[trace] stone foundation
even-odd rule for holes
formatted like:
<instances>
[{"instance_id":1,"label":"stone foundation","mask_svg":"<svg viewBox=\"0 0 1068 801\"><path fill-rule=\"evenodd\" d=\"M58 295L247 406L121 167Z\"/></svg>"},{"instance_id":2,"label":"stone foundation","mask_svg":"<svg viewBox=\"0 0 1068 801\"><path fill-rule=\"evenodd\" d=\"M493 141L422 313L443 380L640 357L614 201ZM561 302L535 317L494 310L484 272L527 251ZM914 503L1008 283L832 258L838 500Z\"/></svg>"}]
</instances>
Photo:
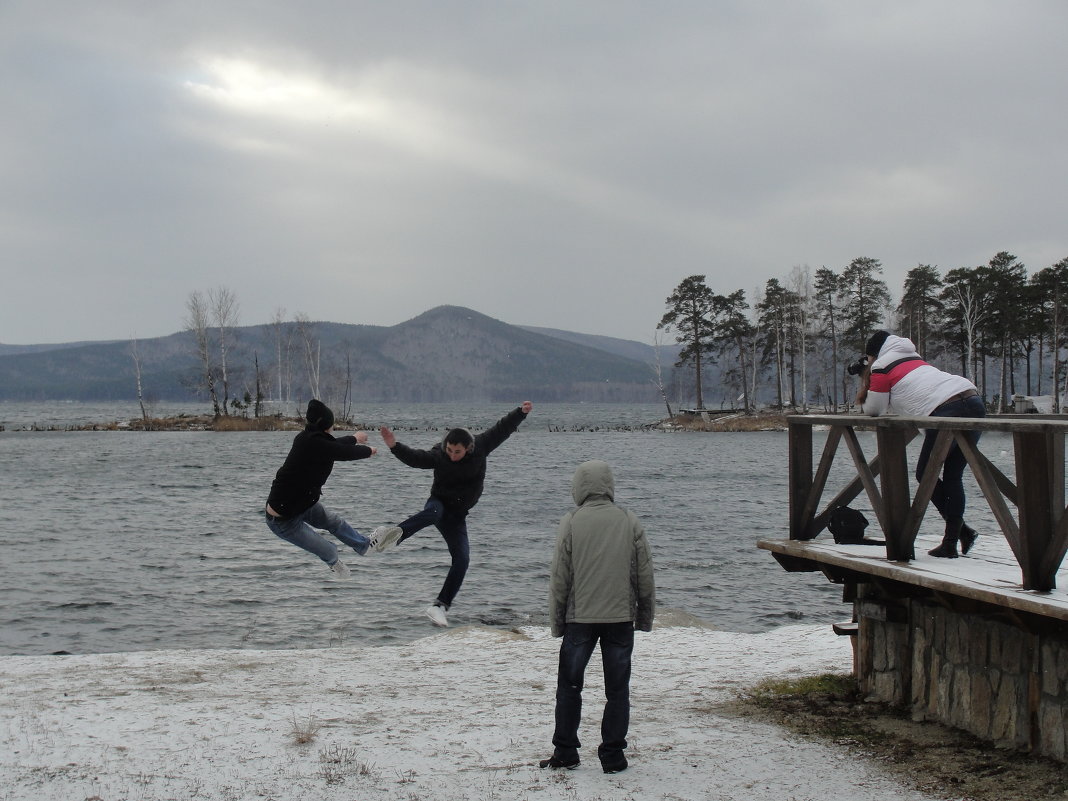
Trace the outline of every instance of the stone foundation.
<instances>
[{"instance_id":1,"label":"stone foundation","mask_svg":"<svg viewBox=\"0 0 1068 801\"><path fill-rule=\"evenodd\" d=\"M873 582L858 585L854 605L858 629L854 643L856 672L861 689L872 699L910 708L915 720L935 720L969 732L996 745L1041 754L1068 763L1068 626L1060 621L957 598L919 593L909 598L898 585L891 591Z\"/></svg>"}]
</instances>

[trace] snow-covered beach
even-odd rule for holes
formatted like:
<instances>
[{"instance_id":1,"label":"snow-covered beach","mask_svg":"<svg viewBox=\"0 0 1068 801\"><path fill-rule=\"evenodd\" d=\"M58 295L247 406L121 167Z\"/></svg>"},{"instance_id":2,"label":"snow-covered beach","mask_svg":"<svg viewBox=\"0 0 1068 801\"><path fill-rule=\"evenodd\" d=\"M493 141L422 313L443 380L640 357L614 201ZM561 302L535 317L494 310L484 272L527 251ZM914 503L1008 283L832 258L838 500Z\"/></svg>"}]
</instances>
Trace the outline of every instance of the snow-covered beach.
<instances>
[{"instance_id":1,"label":"snow-covered beach","mask_svg":"<svg viewBox=\"0 0 1068 801\"><path fill-rule=\"evenodd\" d=\"M682 618L658 622L653 632L636 636L628 771L603 775L596 758L603 687L596 653L587 674L581 767L572 771L539 770L537 760L550 755L557 644L545 627L527 627L512 631L475 627L455 628L402 645L301 650L173 650L85 655L0 657L0 714L3 742L0 759L0 797L6 801L102 801L178 799L412 799L729 799L803 801L835 797L889 801L925 797L841 749L806 740L778 727L728 713L718 707L764 677L850 671L850 643L824 625L789 626L754 635L719 631Z\"/></svg>"}]
</instances>

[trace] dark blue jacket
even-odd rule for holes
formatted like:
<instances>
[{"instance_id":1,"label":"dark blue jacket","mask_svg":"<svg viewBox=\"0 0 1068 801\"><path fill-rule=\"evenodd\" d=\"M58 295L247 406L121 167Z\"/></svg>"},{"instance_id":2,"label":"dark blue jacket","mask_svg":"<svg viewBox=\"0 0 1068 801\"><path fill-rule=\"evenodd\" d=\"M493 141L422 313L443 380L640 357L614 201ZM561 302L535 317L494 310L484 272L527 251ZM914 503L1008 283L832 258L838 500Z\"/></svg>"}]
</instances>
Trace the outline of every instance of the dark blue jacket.
<instances>
[{"instance_id":1,"label":"dark blue jacket","mask_svg":"<svg viewBox=\"0 0 1068 801\"><path fill-rule=\"evenodd\" d=\"M443 441L428 450L413 449L399 442L390 450L399 460L410 467L434 470L434 478L430 494L441 501L449 512L464 514L476 505L482 494L486 472L488 455L505 441L518 427L526 417L521 407L517 407L486 431L474 436L474 445L465 457L453 463L445 452Z\"/></svg>"}]
</instances>

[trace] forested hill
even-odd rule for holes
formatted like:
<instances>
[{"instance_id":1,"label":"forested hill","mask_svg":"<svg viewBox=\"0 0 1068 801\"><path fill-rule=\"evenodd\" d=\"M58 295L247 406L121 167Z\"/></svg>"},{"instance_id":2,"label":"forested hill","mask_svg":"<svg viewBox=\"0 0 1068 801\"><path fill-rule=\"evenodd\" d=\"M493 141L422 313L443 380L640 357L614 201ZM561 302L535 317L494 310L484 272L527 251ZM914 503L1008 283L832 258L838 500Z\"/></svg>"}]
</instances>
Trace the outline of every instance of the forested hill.
<instances>
[{"instance_id":1,"label":"forested hill","mask_svg":"<svg viewBox=\"0 0 1068 801\"><path fill-rule=\"evenodd\" d=\"M264 397L307 398L318 378L318 394L325 399L386 402L518 401L527 398L545 401L659 402L650 364L656 357L651 347L623 340L513 326L466 308L443 305L393 327L318 322L238 327L225 332L227 372L231 398L256 393L257 376ZM139 356L142 387L147 400L206 400L203 362L197 355L193 333L187 331L160 338L130 341L31 346L0 351L0 400L136 400L135 352ZM208 329L212 371L221 376L222 349L217 329ZM647 355L646 361L623 354Z\"/></svg>"}]
</instances>

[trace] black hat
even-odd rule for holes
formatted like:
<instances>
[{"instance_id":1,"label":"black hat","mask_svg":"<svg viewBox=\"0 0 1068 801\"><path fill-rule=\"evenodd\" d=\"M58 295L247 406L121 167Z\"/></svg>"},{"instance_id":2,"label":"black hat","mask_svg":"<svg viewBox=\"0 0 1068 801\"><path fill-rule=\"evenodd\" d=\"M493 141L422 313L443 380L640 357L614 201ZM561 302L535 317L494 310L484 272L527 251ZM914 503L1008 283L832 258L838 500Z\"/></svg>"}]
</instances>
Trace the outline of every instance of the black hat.
<instances>
[{"instance_id":1,"label":"black hat","mask_svg":"<svg viewBox=\"0 0 1068 801\"><path fill-rule=\"evenodd\" d=\"M878 330L868 340L865 347L865 354L870 355L874 357L878 356L883 345L890 334L884 330Z\"/></svg>"},{"instance_id":2,"label":"black hat","mask_svg":"<svg viewBox=\"0 0 1068 801\"><path fill-rule=\"evenodd\" d=\"M306 417L309 428L325 431L332 427L334 423L334 414L327 406L317 399L313 399L309 401Z\"/></svg>"}]
</instances>

